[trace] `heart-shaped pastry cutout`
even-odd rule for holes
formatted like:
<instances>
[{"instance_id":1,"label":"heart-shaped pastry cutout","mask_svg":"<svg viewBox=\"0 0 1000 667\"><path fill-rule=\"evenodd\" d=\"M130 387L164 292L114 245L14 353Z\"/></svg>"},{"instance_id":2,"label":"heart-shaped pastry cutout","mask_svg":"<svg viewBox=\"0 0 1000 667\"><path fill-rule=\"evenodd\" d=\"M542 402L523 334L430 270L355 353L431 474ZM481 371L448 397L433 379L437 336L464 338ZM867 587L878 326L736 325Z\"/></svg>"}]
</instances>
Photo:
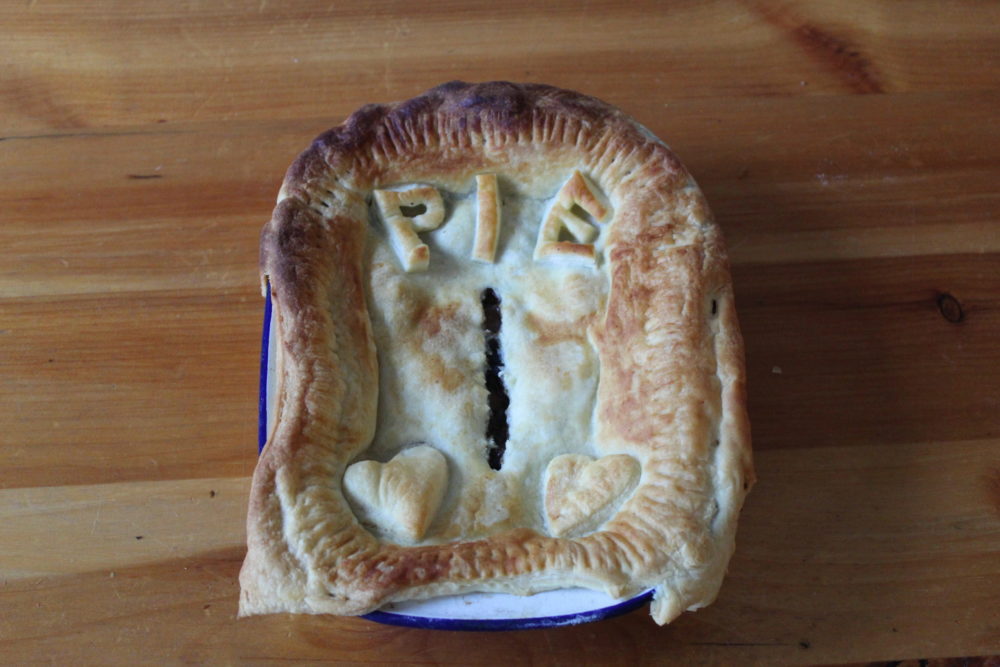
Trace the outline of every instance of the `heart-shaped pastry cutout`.
<instances>
[{"instance_id":1,"label":"heart-shaped pastry cutout","mask_svg":"<svg viewBox=\"0 0 1000 667\"><path fill-rule=\"evenodd\" d=\"M608 518L605 511L612 507L622 496L633 489L639 477L641 470L639 463L629 455L609 455L596 460L588 456L579 454L566 454L551 459L545 474L545 512L551 534L559 537L593 530Z\"/></svg>"},{"instance_id":2,"label":"heart-shaped pastry cutout","mask_svg":"<svg viewBox=\"0 0 1000 667\"><path fill-rule=\"evenodd\" d=\"M358 462L348 467L344 474L343 487L346 495L353 505L359 518L374 524L394 538L412 542L422 538L441 504L447 487L448 469L444 456L433 447L421 445L402 451L386 464L370 460Z\"/></svg>"}]
</instances>

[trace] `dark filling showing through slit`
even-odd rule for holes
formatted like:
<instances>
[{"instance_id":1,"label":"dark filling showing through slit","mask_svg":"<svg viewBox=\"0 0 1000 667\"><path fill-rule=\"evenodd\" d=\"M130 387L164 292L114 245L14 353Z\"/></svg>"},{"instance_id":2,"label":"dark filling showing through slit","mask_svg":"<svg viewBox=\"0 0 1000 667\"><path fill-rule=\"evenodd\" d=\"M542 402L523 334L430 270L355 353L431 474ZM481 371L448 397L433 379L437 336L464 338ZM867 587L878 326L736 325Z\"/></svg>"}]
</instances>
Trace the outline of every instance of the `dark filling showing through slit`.
<instances>
[{"instance_id":1,"label":"dark filling showing through slit","mask_svg":"<svg viewBox=\"0 0 1000 667\"><path fill-rule=\"evenodd\" d=\"M492 288L486 288L481 295L484 317L483 325L486 343L486 359L485 382L488 393L489 416L486 432L487 438L490 442L488 461L491 469L500 470L508 436L507 409L509 405L509 398L502 378L503 360L499 336L502 322L499 297Z\"/></svg>"}]
</instances>

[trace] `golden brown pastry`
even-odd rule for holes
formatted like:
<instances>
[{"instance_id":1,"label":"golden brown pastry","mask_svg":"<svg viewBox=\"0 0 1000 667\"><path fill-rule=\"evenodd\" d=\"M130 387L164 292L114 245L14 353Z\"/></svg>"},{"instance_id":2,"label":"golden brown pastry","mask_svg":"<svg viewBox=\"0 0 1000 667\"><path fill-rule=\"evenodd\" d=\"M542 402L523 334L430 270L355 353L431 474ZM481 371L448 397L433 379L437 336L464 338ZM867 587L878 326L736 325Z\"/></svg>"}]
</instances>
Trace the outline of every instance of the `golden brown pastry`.
<instances>
[{"instance_id":1,"label":"golden brown pastry","mask_svg":"<svg viewBox=\"0 0 1000 667\"><path fill-rule=\"evenodd\" d=\"M549 86L455 82L403 103L366 106L318 139L289 168L272 218L262 233L261 274L273 300L278 370L277 418L253 477L248 518L248 554L241 573L241 615L280 612L363 614L389 602L476 591L526 594L556 588L583 586L621 597L655 587L651 613L659 624L714 600L733 549L737 516L753 478L745 400L743 355L723 241L698 187L667 147L623 113L595 99Z\"/></svg>"}]
</instances>

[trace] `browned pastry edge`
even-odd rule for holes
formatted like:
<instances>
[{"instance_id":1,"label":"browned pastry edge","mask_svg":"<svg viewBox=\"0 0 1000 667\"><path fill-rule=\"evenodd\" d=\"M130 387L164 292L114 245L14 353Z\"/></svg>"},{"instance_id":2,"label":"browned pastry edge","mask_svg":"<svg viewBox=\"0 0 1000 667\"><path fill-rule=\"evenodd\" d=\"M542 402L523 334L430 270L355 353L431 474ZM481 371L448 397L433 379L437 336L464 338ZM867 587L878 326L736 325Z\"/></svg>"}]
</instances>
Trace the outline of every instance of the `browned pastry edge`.
<instances>
[{"instance_id":1,"label":"browned pastry edge","mask_svg":"<svg viewBox=\"0 0 1000 667\"><path fill-rule=\"evenodd\" d=\"M656 587L651 613L659 624L714 600L733 548L737 514L753 480L742 349L723 241L701 194L675 156L649 132L607 104L580 94L541 85L451 82L401 104L365 106L340 126L321 135L289 168L272 218L261 235L261 273L269 282L277 320L280 363L279 415L253 476L248 517L248 554L241 573L240 615L275 612L363 614L391 601L474 591L534 592L559 587L586 586L621 596ZM444 174L471 174L492 168L499 170L514 156L580 167L615 204L605 253L611 281L606 314L590 331L601 363L595 437L606 453L628 453L642 462L642 477L633 494L598 532L574 539L548 537L523 528L478 540L407 548L380 542L359 525L341 493L340 482L347 465L373 438L378 390L377 360L365 300L363 253L367 224L366 201L373 188Z\"/></svg>"}]
</instances>

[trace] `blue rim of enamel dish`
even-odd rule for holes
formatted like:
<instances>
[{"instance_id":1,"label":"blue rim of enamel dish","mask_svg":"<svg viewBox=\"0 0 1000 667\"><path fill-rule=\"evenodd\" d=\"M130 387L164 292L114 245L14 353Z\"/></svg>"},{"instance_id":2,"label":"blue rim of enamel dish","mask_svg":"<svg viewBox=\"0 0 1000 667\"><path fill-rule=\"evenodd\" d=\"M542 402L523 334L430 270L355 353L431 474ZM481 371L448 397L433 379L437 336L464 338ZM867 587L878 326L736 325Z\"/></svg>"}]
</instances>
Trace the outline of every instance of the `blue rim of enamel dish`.
<instances>
[{"instance_id":1,"label":"blue rim of enamel dish","mask_svg":"<svg viewBox=\"0 0 1000 667\"><path fill-rule=\"evenodd\" d=\"M267 391L271 319L272 315L272 303L269 285L268 281L267 286L263 321L262 342L260 365L260 385L258 409L258 455L262 451L266 443L268 435L267 428L268 419L267 408Z\"/></svg>"},{"instance_id":2,"label":"blue rim of enamel dish","mask_svg":"<svg viewBox=\"0 0 1000 667\"><path fill-rule=\"evenodd\" d=\"M501 619L457 619L416 616L391 612L377 611L367 614L364 618L384 624L442 630L491 631L540 629L580 624L609 618L625 614L642 606L652 598L653 591L649 590L635 597L611 606L577 613L556 616Z\"/></svg>"},{"instance_id":3,"label":"blue rim of enamel dish","mask_svg":"<svg viewBox=\"0 0 1000 667\"><path fill-rule=\"evenodd\" d=\"M610 606L566 615L500 619L479 619L447 618L412 615L378 610L361 617L382 624L428 629L476 631L493 631L539 629L581 624L623 615L642 606L652 598L653 591L649 590L634 597ZM266 445L268 435L267 392L272 301L268 282L265 301L260 368L260 386L258 410L258 455Z\"/></svg>"}]
</instances>

